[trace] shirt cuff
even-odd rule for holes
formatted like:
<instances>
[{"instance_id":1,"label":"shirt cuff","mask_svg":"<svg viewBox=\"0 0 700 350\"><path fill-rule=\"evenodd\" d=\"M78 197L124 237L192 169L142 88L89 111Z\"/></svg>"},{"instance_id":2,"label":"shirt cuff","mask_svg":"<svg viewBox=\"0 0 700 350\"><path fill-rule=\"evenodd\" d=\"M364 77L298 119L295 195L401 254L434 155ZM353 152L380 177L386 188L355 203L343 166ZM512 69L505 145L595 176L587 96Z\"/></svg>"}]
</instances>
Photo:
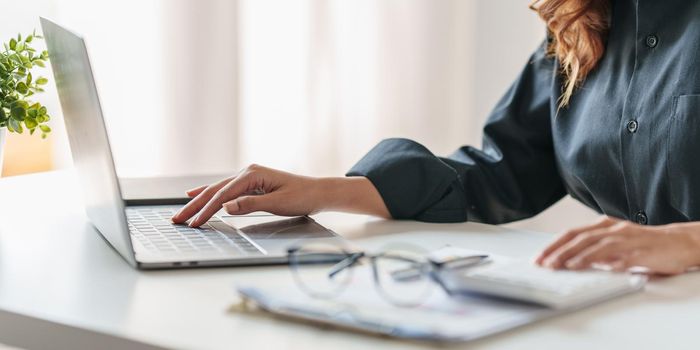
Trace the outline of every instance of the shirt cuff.
<instances>
[{"instance_id":1,"label":"shirt cuff","mask_svg":"<svg viewBox=\"0 0 700 350\"><path fill-rule=\"evenodd\" d=\"M348 172L345 176L363 176L369 179L378 191L393 218L398 219L414 219L437 222L457 222L466 220L465 199L455 191L454 185L459 182L456 170L431 153L428 149L416 142L408 139L395 138L382 141L368 153Z\"/></svg>"}]
</instances>

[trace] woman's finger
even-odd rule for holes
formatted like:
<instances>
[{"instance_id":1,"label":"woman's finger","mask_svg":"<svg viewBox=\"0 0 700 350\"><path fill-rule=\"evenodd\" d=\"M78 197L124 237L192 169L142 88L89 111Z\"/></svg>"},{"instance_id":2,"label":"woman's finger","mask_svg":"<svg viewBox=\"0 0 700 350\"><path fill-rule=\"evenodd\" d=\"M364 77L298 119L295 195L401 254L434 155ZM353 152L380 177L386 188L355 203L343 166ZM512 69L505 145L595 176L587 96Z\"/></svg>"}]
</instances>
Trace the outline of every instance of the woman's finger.
<instances>
[{"instance_id":1,"label":"woman's finger","mask_svg":"<svg viewBox=\"0 0 700 350\"><path fill-rule=\"evenodd\" d=\"M189 219L198 212L199 212L204 205L224 186L235 178L235 176L223 179L218 182L208 186L174 215L171 220L175 223L183 223Z\"/></svg>"},{"instance_id":2,"label":"woman's finger","mask_svg":"<svg viewBox=\"0 0 700 350\"><path fill-rule=\"evenodd\" d=\"M580 233L574 238L553 252L544 260L543 264L548 267L553 268L564 268L568 260L574 257L586 249L609 237L617 237L632 232L634 229L631 223L627 222L618 222L617 224L610 226Z\"/></svg>"},{"instance_id":3,"label":"woman's finger","mask_svg":"<svg viewBox=\"0 0 700 350\"><path fill-rule=\"evenodd\" d=\"M208 185L203 185L198 187L197 187L186 191L186 195L191 198L192 198L198 195L208 187Z\"/></svg>"},{"instance_id":4,"label":"woman's finger","mask_svg":"<svg viewBox=\"0 0 700 350\"><path fill-rule=\"evenodd\" d=\"M594 263L603 263L615 261L615 268L619 268L620 261L630 255L629 252L642 247L644 243L642 238L638 236L628 236L626 237L608 237L589 247L572 258L565 263L566 268L574 270L578 270L590 268Z\"/></svg>"},{"instance_id":5,"label":"woman's finger","mask_svg":"<svg viewBox=\"0 0 700 350\"><path fill-rule=\"evenodd\" d=\"M536 258L535 262L540 265L555 251L573 239L578 235L584 232L591 231L593 230L610 226L620 221L621 220L607 216L605 216L597 222L591 225L576 228L568 231L563 234L543 250L541 254Z\"/></svg>"},{"instance_id":6,"label":"woman's finger","mask_svg":"<svg viewBox=\"0 0 700 350\"><path fill-rule=\"evenodd\" d=\"M278 208L281 201L277 193L273 192L268 194L258 195L247 195L239 197L231 201L224 203L223 206L224 210L229 214L234 215L243 215L258 211L263 211L277 214Z\"/></svg>"},{"instance_id":7,"label":"woman's finger","mask_svg":"<svg viewBox=\"0 0 700 350\"><path fill-rule=\"evenodd\" d=\"M195 218L191 221L189 226L194 227L200 226L207 221L218 211L222 208L224 203L231 201L251 191L256 187L256 183L254 177L251 173L245 173L231 181L220 189L213 195L211 196L209 201L205 203Z\"/></svg>"}]
</instances>

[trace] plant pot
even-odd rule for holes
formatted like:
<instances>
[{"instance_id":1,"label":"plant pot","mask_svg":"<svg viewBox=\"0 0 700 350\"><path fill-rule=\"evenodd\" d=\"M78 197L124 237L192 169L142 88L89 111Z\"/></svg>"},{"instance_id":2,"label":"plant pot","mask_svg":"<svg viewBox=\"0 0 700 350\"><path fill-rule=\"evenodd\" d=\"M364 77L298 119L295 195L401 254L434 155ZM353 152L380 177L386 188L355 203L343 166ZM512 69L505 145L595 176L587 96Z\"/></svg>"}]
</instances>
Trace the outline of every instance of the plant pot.
<instances>
[{"instance_id":1,"label":"plant pot","mask_svg":"<svg viewBox=\"0 0 700 350\"><path fill-rule=\"evenodd\" d=\"M4 156L4 147L7 133L7 129L1 126L0 131L0 177L2 176L2 172Z\"/></svg>"}]
</instances>

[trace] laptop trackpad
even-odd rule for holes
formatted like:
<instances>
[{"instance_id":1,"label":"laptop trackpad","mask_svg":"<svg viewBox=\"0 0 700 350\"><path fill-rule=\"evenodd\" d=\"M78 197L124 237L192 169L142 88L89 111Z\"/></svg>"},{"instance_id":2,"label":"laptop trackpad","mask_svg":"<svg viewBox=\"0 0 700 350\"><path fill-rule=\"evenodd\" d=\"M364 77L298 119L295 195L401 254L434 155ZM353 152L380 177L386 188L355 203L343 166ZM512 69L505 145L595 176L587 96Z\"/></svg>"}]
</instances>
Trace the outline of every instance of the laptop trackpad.
<instances>
[{"instance_id":1,"label":"laptop trackpad","mask_svg":"<svg viewBox=\"0 0 700 350\"><path fill-rule=\"evenodd\" d=\"M319 224L314 220L306 216L294 217L285 217L267 214L253 214L255 215L231 216L220 216L221 220L237 229L246 236L251 239L262 244L264 241L277 240L294 240L314 238L324 238L337 237L334 233Z\"/></svg>"}]
</instances>

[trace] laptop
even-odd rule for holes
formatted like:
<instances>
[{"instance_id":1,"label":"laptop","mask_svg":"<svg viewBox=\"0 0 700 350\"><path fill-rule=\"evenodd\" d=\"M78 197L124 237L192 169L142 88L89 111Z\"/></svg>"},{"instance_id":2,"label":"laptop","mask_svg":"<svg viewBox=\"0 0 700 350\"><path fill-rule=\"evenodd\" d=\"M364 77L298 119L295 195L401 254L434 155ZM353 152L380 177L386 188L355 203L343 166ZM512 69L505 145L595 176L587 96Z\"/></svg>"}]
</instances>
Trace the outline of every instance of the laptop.
<instances>
[{"instance_id":1,"label":"laptop","mask_svg":"<svg viewBox=\"0 0 700 350\"><path fill-rule=\"evenodd\" d=\"M323 243L338 244L344 239L307 216L297 217L281 217L263 213L234 217L216 216L199 228L173 224L170 218L182 205L165 198L160 204L157 198L130 202L124 199L116 173L107 133L86 46L82 37L45 18L41 18L42 29L51 56L50 60L53 70L75 167L83 188L87 216L106 241L131 265L139 269L276 264L287 264L287 248L302 241L313 240Z\"/></svg>"}]
</instances>

